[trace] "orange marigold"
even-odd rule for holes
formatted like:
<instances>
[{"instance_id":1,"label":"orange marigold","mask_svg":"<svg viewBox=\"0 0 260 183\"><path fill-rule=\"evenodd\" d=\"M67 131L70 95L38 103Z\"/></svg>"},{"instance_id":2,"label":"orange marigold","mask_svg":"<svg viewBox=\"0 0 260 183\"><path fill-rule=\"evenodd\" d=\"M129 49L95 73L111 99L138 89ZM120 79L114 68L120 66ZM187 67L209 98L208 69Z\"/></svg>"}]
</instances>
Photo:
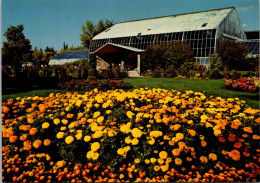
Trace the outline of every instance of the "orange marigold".
<instances>
[{"instance_id":1,"label":"orange marigold","mask_svg":"<svg viewBox=\"0 0 260 183\"><path fill-rule=\"evenodd\" d=\"M32 136L36 135L38 131L38 129L36 128L31 128L29 132Z\"/></svg>"},{"instance_id":2,"label":"orange marigold","mask_svg":"<svg viewBox=\"0 0 260 183\"><path fill-rule=\"evenodd\" d=\"M219 142L224 143L225 143L225 138L221 137L218 138Z\"/></svg>"},{"instance_id":3,"label":"orange marigold","mask_svg":"<svg viewBox=\"0 0 260 183\"><path fill-rule=\"evenodd\" d=\"M20 136L20 141L24 141L27 140L27 134L24 134Z\"/></svg>"},{"instance_id":4,"label":"orange marigold","mask_svg":"<svg viewBox=\"0 0 260 183\"><path fill-rule=\"evenodd\" d=\"M18 137L16 136L12 136L10 137L9 138L9 142L13 143L17 141Z\"/></svg>"},{"instance_id":5,"label":"orange marigold","mask_svg":"<svg viewBox=\"0 0 260 183\"><path fill-rule=\"evenodd\" d=\"M258 135L253 135L253 139L255 140L259 140L260 138L260 136Z\"/></svg>"},{"instance_id":6,"label":"orange marigold","mask_svg":"<svg viewBox=\"0 0 260 183\"><path fill-rule=\"evenodd\" d=\"M30 150L32 148L31 141L29 140L25 141L24 142L24 149L26 150Z\"/></svg>"},{"instance_id":7,"label":"orange marigold","mask_svg":"<svg viewBox=\"0 0 260 183\"><path fill-rule=\"evenodd\" d=\"M236 148L241 148L242 147L242 143L236 142L233 146Z\"/></svg>"},{"instance_id":8,"label":"orange marigold","mask_svg":"<svg viewBox=\"0 0 260 183\"><path fill-rule=\"evenodd\" d=\"M176 158L175 161L176 166L177 165L181 165L182 164L182 160L180 158Z\"/></svg>"},{"instance_id":9,"label":"orange marigold","mask_svg":"<svg viewBox=\"0 0 260 183\"><path fill-rule=\"evenodd\" d=\"M244 127L243 130L248 133L253 133L253 129L252 131L251 127Z\"/></svg>"},{"instance_id":10,"label":"orange marigold","mask_svg":"<svg viewBox=\"0 0 260 183\"><path fill-rule=\"evenodd\" d=\"M74 117L74 114L69 113L68 115L67 113L67 118L70 119Z\"/></svg>"},{"instance_id":11,"label":"orange marigold","mask_svg":"<svg viewBox=\"0 0 260 183\"><path fill-rule=\"evenodd\" d=\"M33 147L37 149L38 148L42 145L42 141L40 140L35 140L33 143Z\"/></svg>"},{"instance_id":12,"label":"orange marigold","mask_svg":"<svg viewBox=\"0 0 260 183\"><path fill-rule=\"evenodd\" d=\"M202 147L206 147L207 146L207 142L205 141L201 141L201 145Z\"/></svg>"},{"instance_id":13,"label":"orange marigold","mask_svg":"<svg viewBox=\"0 0 260 183\"><path fill-rule=\"evenodd\" d=\"M49 139L45 139L43 144L45 145L43 146L49 146L51 144L51 140Z\"/></svg>"},{"instance_id":14,"label":"orange marigold","mask_svg":"<svg viewBox=\"0 0 260 183\"><path fill-rule=\"evenodd\" d=\"M237 150L232 150L229 154L229 155L231 158L232 159L235 161L241 160L240 159L240 152Z\"/></svg>"},{"instance_id":15,"label":"orange marigold","mask_svg":"<svg viewBox=\"0 0 260 183\"><path fill-rule=\"evenodd\" d=\"M201 156L200 159L201 163L207 163L208 161L207 157L203 156Z\"/></svg>"},{"instance_id":16,"label":"orange marigold","mask_svg":"<svg viewBox=\"0 0 260 183\"><path fill-rule=\"evenodd\" d=\"M31 127L30 125L23 125L23 131L28 131L32 128Z\"/></svg>"},{"instance_id":17,"label":"orange marigold","mask_svg":"<svg viewBox=\"0 0 260 183\"><path fill-rule=\"evenodd\" d=\"M189 135L192 137L193 137L197 134L195 130L188 130Z\"/></svg>"},{"instance_id":18,"label":"orange marigold","mask_svg":"<svg viewBox=\"0 0 260 183\"><path fill-rule=\"evenodd\" d=\"M228 140L231 142L235 142L236 138L236 135L234 134L229 134Z\"/></svg>"}]
</instances>

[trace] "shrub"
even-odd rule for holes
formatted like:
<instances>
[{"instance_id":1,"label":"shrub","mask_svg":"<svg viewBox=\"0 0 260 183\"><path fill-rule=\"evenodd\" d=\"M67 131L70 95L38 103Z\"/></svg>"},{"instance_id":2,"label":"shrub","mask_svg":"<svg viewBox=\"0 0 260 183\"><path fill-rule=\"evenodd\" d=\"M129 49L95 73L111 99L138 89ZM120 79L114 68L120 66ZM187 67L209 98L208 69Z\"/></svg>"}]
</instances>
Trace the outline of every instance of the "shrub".
<instances>
[{"instance_id":1,"label":"shrub","mask_svg":"<svg viewBox=\"0 0 260 183\"><path fill-rule=\"evenodd\" d=\"M82 91L89 91L95 89L93 88L98 88L98 89L103 91L107 90L116 89L128 89L132 88L132 85L129 83L123 80L112 80L110 79L96 80L96 78L91 78L94 76L88 76L90 77L86 80L73 79L68 81L61 82L58 84L59 88L63 90Z\"/></svg>"},{"instance_id":2,"label":"shrub","mask_svg":"<svg viewBox=\"0 0 260 183\"><path fill-rule=\"evenodd\" d=\"M173 78L177 76L177 72L174 66L171 66L167 67L167 68L164 73L164 77L169 78Z\"/></svg>"},{"instance_id":3,"label":"shrub","mask_svg":"<svg viewBox=\"0 0 260 183\"><path fill-rule=\"evenodd\" d=\"M152 71L152 77L155 78L163 78L164 76L164 69L162 68L156 68L156 69Z\"/></svg>"},{"instance_id":4,"label":"shrub","mask_svg":"<svg viewBox=\"0 0 260 183\"><path fill-rule=\"evenodd\" d=\"M247 47L232 40L223 40L221 44L218 52L223 64L225 70L234 69L239 69L240 65L243 65L243 63L246 58L248 51L247 52Z\"/></svg>"},{"instance_id":5,"label":"shrub","mask_svg":"<svg viewBox=\"0 0 260 183\"><path fill-rule=\"evenodd\" d=\"M223 75L221 74L219 69L213 69L209 71L209 78L212 79L222 79L223 77Z\"/></svg>"},{"instance_id":6,"label":"shrub","mask_svg":"<svg viewBox=\"0 0 260 183\"><path fill-rule=\"evenodd\" d=\"M224 69L223 68L222 62L220 56L216 53L211 55L210 55L209 59L210 61L210 65L209 69L211 70L215 69L220 70Z\"/></svg>"},{"instance_id":7,"label":"shrub","mask_svg":"<svg viewBox=\"0 0 260 183\"><path fill-rule=\"evenodd\" d=\"M195 63L194 61L188 61L184 62L180 69L181 69L181 75L185 76L190 78L191 77L193 76L193 72Z\"/></svg>"}]
</instances>

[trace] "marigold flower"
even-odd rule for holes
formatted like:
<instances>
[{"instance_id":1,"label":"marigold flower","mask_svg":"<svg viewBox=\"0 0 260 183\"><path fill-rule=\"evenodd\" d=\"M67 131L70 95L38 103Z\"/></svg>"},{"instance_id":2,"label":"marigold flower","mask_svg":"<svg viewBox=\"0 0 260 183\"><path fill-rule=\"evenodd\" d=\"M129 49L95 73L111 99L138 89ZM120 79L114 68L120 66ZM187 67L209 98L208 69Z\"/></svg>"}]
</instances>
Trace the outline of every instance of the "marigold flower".
<instances>
[{"instance_id":1,"label":"marigold flower","mask_svg":"<svg viewBox=\"0 0 260 183\"><path fill-rule=\"evenodd\" d=\"M244 127L243 130L248 133L253 133L253 129L252 131L251 127Z\"/></svg>"},{"instance_id":2,"label":"marigold flower","mask_svg":"<svg viewBox=\"0 0 260 183\"><path fill-rule=\"evenodd\" d=\"M164 134L160 131L151 131L150 133L150 137L157 138L163 135Z\"/></svg>"},{"instance_id":3,"label":"marigold flower","mask_svg":"<svg viewBox=\"0 0 260 183\"><path fill-rule=\"evenodd\" d=\"M91 146L91 151L92 151L96 152L100 147L100 143L96 142L94 142Z\"/></svg>"},{"instance_id":4,"label":"marigold flower","mask_svg":"<svg viewBox=\"0 0 260 183\"><path fill-rule=\"evenodd\" d=\"M233 159L235 161L241 160L240 159L240 152L237 150L232 150L229 154L228 152L229 158L230 156L232 160Z\"/></svg>"},{"instance_id":5,"label":"marigold flower","mask_svg":"<svg viewBox=\"0 0 260 183\"><path fill-rule=\"evenodd\" d=\"M176 136L177 141L178 140L182 140L184 137L185 136L181 133L177 133Z\"/></svg>"},{"instance_id":6,"label":"marigold flower","mask_svg":"<svg viewBox=\"0 0 260 183\"><path fill-rule=\"evenodd\" d=\"M216 161L217 159L217 155L213 153L210 153L209 156L209 160Z\"/></svg>"},{"instance_id":7,"label":"marigold flower","mask_svg":"<svg viewBox=\"0 0 260 183\"><path fill-rule=\"evenodd\" d=\"M201 163L207 163L208 161L207 157L203 156L201 156L200 159Z\"/></svg>"},{"instance_id":8,"label":"marigold flower","mask_svg":"<svg viewBox=\"0 0 260 183\"><path fill-rule=\"evenodd\" d=\"M45 145L43 146L50 146L51 142L51 140L49 139L45 139L43 144Z\"/></svg>"},{"instance_id":9,"label":"marigold flower","mask_svg":"<svg viewBox=\"0 0 260 183\"><path fill-rule=\"evenodd\" d=\"M65 166L66 163L63 159L62 161L58 161L57 164L58 167L61 168L64 166Z\"/></svg>"},{"instance_id":10,"label":"marigold flower","mask_svg":"<svg viewBox=\"0 0 260 183\"><path fill-rule=\"evenodd\" d=\"M142 161L138 158L133 161L137 164L138 164Z\"/></svg>"},{"instance_id":11,"label":"marigold flower","mask_svg":"<svg viewBox=\"0 0 260 183\"><path fill-rule=\"evenodd\" d=\"M218 138L219 142L224 143L225 143L225 138L221 137Z\"/></svg>"},{"instance_id":12,"label":"marigold flower","mask_svg":"<svg viewBox=\"0 0 260 183\"><path fill-rule=\"evenodd\" d=\"M9 138L9 142L12 143L16 142L18 140L18 136L12 136L10 137Z\"/></svg>"},{"instance_id":13,"label":"marigold flower","mask_svg":"<svg viewBox=\"0 0 260 183\"><path fill-rule=\"evenodd\" d=\"M135 114L131 111L127 111L126 114L129 119L132 119L134 115Z\"/></svg>"},{"instance_id":14,"label":"marigold flower","mask_svg":"<svg viewBox=\"0 0 260 183\"><path fill-rule=\"evenodd\" d=\"M139 142L140 141L136 138L135 138L131 140L132 145L137 145Z\"/></svg>"},{"instance_id":15,"label":"marigold flower","mask_svg":"<svg viewBox=\"0 0 260 183\"><path fill-rule=\"evenodd\" d=\"M233 146L236 148L241 148L242 146L242 144L238 142L236 142Z\"/></svg>"},{"instance_id":16,"label":"marigold flower","mask_svg":"<svg viewBox=\"0 0 260 183\"><path fill-rule=\"evenodd\" d=\"M60 124L60 119L57 118L53 120L53 123L56 125Z\"/></svg>"},{"instance_id":17,"label":"marigold flower","mask_svg":"<svg viewBox=\"0 0 260 183\"><path fill-rule=\"evenodd\" d=\"M87 155L86 155L88 159L92 159L93 155L94 157L94 152L92 151L88 151Z\"/></svg>"},{"instance_id":18,"label":"marigold flower","mask_svg":"<svg viewBox=\"0 0 260 183\"><path fill-rule=\"evenodd\" d=\"M157 160L155 158L151 158L150 161L151 163L155 163Z\"/></svg>"},{"instance_id":19,"label":"marigold flower","mask_svg":"<svg viewBox=\"0 0 260 183\"><path fill-rule=\"evenodd\" d=\"M97 118L97 123L102 123L104 120L104 118L105 117L101 116Z\"/></svg>"},{"instance_id":20,"label":"marigold flower","mask_svg":"<svg viewBox=\"0 0 260 183\"><path fill-rule=\"evenodd\" d=\"M253 135L253 139L255 140L259 140L260 138L260 136L258 135Z\"/></svg>"},{"instance_id":21,"label":"marigold flower","mask_svg":"<svg viewBox=\"0 0 260 183\"><path fill-rule=\"evenodd\" d=\"M103 136L103 132L99 130L95 132L92 137L93 138L95 139L100 138Z\"/></svg>"},{"instance_id":22,"label":"marigold flower","mask_svg":"<svg viewBox=\"0 0 260 183\"><path fill-rule=\"evenodd\" d=\"M178 149L174 149L173 148L172 153L174 156L179 156L180 154L180 150Z\"/></svg>"},{"instance_id":23,"label":"marigold flower","mask_svg":"<svg viewBox=\"0 0 260 183\"><path fill-rule=\"evenodd\" d=\"M192 137L196 136L196 134L197 134L195 130L188 130L188 134Z\"/></svg>"},{"instance_id":24,"label":"marigold flower","mask_svg":"<svg viewBox=\"0 0 260 183\"><path fill-rule=\"evenodd\" d=\"M42 141L40 140L35 140L33 143L33 147L37 149L38 148L42 145Z\"/></svg>"},{"instance_id":25,"label":"marigold flower","mask_svg":"<svg viewBox=\"0 0 260 183\"><path fill-rule=\"evenodd\" d=\"M142 135L142 131L137 128L134 128L134 130L133 128L131 132L133 137L136 138L140 138Z\"/></svg>"},{"instance_id":26,"label":"marigold flower","mask_svg":"<svg viewBox=\"0 0 260 183\"><path fill-rule=\"evenodd\" d=\"M164 160L160 158L157 160L159 164L163 164L164 162Z\"/></svg>"},{"instance_id":27,"label":"marigold flower","mask_svg":"<svg viewBox=\"0 0 260 183\"><path fill-rule=\"evenodd\" d=\"M231 142L235 142L236 138L236 135L234 134L229 134L228 140Z\"/></svg>"},{"instance_id":28,"label":"marigold flower","mask_svg":"<svg viewBox=\"0 0 260 183\"><path fill-rule=\"evenodd\" d=\"M118 154L122 156L126 155L125 154L125 150L123 148L119 148L117 151L117 155Z\"/></svg>"},{"instance_id":29,"label":"marigold flower","mask_svg":"<svg viewBox=\"0 0 260 183\"><path fill-rule=\"evenodd\" d=\"M62 119L61 122L62 124L67 125L68 124L68 120L64 119Z\"/></svg>"},{"instance_id":30,"label":"marigold flower","mask_svg":"<svg viewBox=\"0 0 260 183\"><path fill-rule=\"evenodd\" d=\"M20 136L20 141L26 141L27 139L27 134L24 134Z\"/></svg>"},{"instance_id":31,"label":"marigold flower","mask_svg":"<svg viewBox=\"0 0 260 183\"><path fill-rule=\"evenodd\" d=\"M63 132L58 132L56 136L58 139L62 139L64 137L65 133Z\"/></svg>"},{"instance_id":32,"label":"marigold flower","mask_svg":"<svg viewBox=\"0 0 260 183\"><path fill-rule=\"evenodd\" d=\"M97 160L99 157L99 153L95 152L92 157L93 160Z\"/></svg>"},{"instance_id":33,"label":"marigold flower","mask_svg":"<svg viewBox=\"0 0 260 183\"><path fill-rule=\"evenodd\" d=\"M144 163L145 161L145 164L149 164L150 162L150 160L149 159L145 159Z\"/></svg>"},{"instance_id":34,"label":"marigold flower","mask_svg":"<svg viewBox=\"0 0 260 183\"><path fill-rule=\"evenodd\" d=\"M162 159L166 159L168 157L168 153L166 151L162 151L159 153L159 157Z\"/></svg>"},{"instance_id":35,"label":"marigold flower","mask_svg":"<svg viewBox=\"0 0 260 183\"><path fill-rule=\"evenodd\" d=\"M74 114L69 113L68 115L67 113L67 118L70 119L72 119L74 116Z\"/></svg>"},{"instance_id":36,"label":"marigold flower","mask_svg":"<svg viewBox=\"0 0 260 183\"><path fill-rule=\"evenodd\" d=\"M26 140L28 141L24 141L23 145L24 143L24 147L22 147L26 150L31 150L32 146L31 144L32 144L30 140Z\"/></svg>"},{"instance_id":37,"label":"marigold flower","mask_svg":"<svg viewBox=\"0 0 260 183\"><path fill-rule=\"evenodd\" d=\"M168 171L169 167L169 164L167 162L165 165L161 165L160 167L162 171L163 172L164 172Z\"/></svg>"},{"instance_id":38,"label":"marigold flower","mask_svg":"<svg viewBox=\"0 0 260 183\"><path fill-rule=\"evenodd\" d=\"M37 134L38 130L37 128L31 128L29 132L31 136L32 135L33 136Z\"/></svg>"},{"instance_id":39,"label":"marigold flower","mask_svg":"<svg viewBox=\"0 0 260 183\"><path fill-rule=\"evenodd\" d=\"M207 142L205 141L201 141L201 145L202 147L206 147L207 146Z\"/></svg>"},{"instance_id":40,"label":"marigold flower","mask_svg":"<svg viewBox=\"0 0 260 183\"><path fill-rule=\"evenodd\" d=\"M180 158L176 158L175 161L176 166L177 165L181 165L182 164L182 160Z\"/></svg>"},{"instance_id":41,"label":"marigold flower","mask_svg":"<svg viewBox=\"0 0 260 183\"><path fill-rule=\"evenodd\" d=\"M85 136L84 139L85 142L89 142L91 139L91 137L89 136Z\"/></svg>"},{"instance_id":42,"label":"marigold flower","mask_svg":"<svg viewBox=\"0 0 260 183\"><path fill-rule=\"evenodd\" d=\"M50 125L48 122L44 122L42 125L43 130L44 129L48 129Z\"/></svg>"},{"instance_id":43,"label":"marigold flower","mask_svg":"<svg viewBox=\"0 0 260 183\"><path fill-rule=\"evenodd\" d=\"M79 133L75 135L75 137L78 141L79 140L82 138L82 133Z\"/></svg>"}]
</instances>

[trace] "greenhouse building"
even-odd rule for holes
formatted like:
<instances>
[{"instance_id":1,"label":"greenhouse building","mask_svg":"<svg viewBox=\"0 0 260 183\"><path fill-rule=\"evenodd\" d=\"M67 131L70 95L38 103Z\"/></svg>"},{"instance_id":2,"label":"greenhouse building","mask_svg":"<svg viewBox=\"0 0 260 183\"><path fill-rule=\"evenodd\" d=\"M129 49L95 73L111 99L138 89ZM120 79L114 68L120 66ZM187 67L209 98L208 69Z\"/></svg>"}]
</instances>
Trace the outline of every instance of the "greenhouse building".
<instances>
[{"instance_id":1,"label":"greenhouse building","mask_svg":"<svg viewBox=\"0 0 260 183\"><path fill-rule=\"evenodd\" d=\"M123 65L130 70L134 71L138 74L140 74L140 55L149 46L173 42L179 40L183 42L189 43L198 64L209 65L209 55L218 52L218 48L222 40L226 39L237 40L245 40L246 36L244 30L234 6L229 8L217 9L213 10L197 12L186 14L173 15L169 16L138 20L118 23L97 35L91 40L90 47L90 53L95 53L97 57L97 63L102 62L108 63L103 65L111 66L114 64L118 64Z\"/></svg>"}]
</instances>

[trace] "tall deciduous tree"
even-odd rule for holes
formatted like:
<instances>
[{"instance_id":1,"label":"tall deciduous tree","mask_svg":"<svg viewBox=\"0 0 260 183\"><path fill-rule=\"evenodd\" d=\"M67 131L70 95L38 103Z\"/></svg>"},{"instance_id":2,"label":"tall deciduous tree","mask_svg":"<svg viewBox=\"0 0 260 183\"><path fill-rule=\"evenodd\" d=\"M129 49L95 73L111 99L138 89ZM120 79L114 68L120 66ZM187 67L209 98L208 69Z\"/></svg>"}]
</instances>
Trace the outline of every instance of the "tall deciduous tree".
<instances>
[{"instance_id":1,"label":"tall deciduous tree","mask_svg":"<svg viewBox=\"0 0 260 183\"><path fill-rule=\"evenodd\" d=\"M30 40L25 38L24 34L23 33L24 28L22 24L17 26L10 26L7 30L4 35L6 37L7 41L3 43L2 53L3 65L4 66L10 66L14 69L14 74L19 74L21 67L23 63L27 63L32 61L32 53L31 49Z\"/></svg>"},{"instance_id":2,"label":"tall deciduous tree","mask_svg":"<svg viewBox=\"0 0 260 183\"><path fill-rule=\"evenodd\" d=\"M92 38L103 31L107 29L113 25L113 22L108 20L100 20L97 25L94 25L91 21L87 20L85 25L82 25L81 30L82 28L82 34L80 36L81 43L84 47L89 48L90 42Z\"/></svg>"},{"instance_id":3,"label":"tall deciduous tree","mask_svg":"<svg viewBox=\"0 0 260 183\"><path fill-rule=\"evenodd\" d=\"M51 59L57 55L55 50L53 49L55 48L49 48L48 45L44 51L43 57L42 60L42 65L48 65L50 59Z\"/></svg>"},{"instance_id":4,"label":"tall deciduous tree","mask_svg":"<svg viewBox=\"0 0 260 183\"><path fill-rule=\"evenodd\" d=\"M38 50L36 46L35 48L32 55L33 64L37 66L38 66L42 65L43 53L42 49Z\"/></svg>"}]
</instances>

